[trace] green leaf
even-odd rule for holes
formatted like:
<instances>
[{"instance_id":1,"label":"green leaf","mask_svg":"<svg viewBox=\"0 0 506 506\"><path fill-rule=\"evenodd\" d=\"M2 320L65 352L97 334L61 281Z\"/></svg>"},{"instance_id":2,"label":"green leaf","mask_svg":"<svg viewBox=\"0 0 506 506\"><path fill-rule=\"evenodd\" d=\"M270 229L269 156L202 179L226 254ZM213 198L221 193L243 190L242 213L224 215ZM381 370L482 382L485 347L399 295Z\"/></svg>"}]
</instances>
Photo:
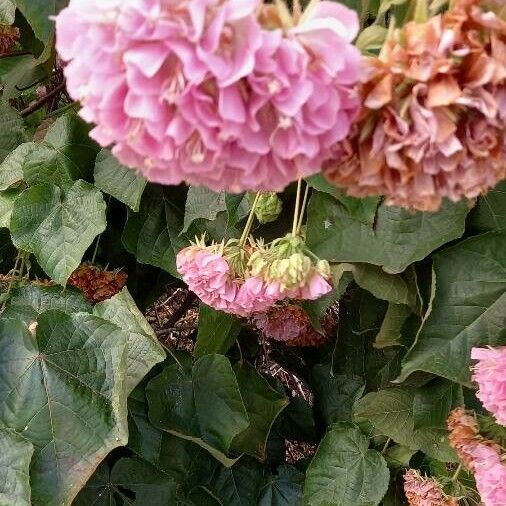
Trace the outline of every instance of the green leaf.
<instances>
[{"instance_id":1,"label":"green leaf","mask_svg":"<svg viewBox=\"0 0 506 506\"><path fill-rule=\"evenodd\" d=\"M0 228L9 228L13 206L16 199L20 195L20 190L16 189L11 189L0 193Z\"/></svg>"},{"instance_id":2,"label":"green leaf","mask_svg":"<svg viewBox=\"0 0 506 506\"><path fill-rule=\"evenodd\" d=\"M0 162L4 160L9 153L25 140L25 129L23 120L18 112L5 102L0 102Z\"/></svg>"},{"instance_id":3,"label":"green leaf","mask_svg":"<svg viewBox=\"0 0 506 506\"><path fill-rule=\"evenodd\" d=\"M177 486L175 481L171 478L159 472L149 463L138 458L122 458L115 465L111 473L110 480L116 490L120 490L127 500L126 504L138 506L165 506L176 503L176 492ZM136 498L131 500L132 495ZM128 495L126 491L130 492Z\"/></svg>"},{"instance_id":4,"label":"green leaf","mask_svg":"<svg viewBox=\"0 0 506 506\"><path fill-rule=\"evenodd\" d=\"M132 458L122 458L116 463L111 472L105 463L100 466L72 504L76 506L117 506L121 505L138 506L164 506L176 504L176 482L168 476L161 473L149 463L137 457Z\"/></svg>"},{"instance_id":5,"label":"green leaf","mask_svg":"<svg viewBox=\"0 0 506 506\"><path fill-rule=\"evenodd\" d=\"M200 219L211 220L215 220L217 216L220 212L227 211L227 206L225 200L225 192L216 193L204 187L196 187L190 186L188 191L185 209L184 224L182 232L187 232L191 224L196 220Z\"/></svg>"},{"instance_id":6,"label":"green leaf","mask_svg":"<svg viewBox=\"0 0 506 506\"><path fill-rule=\"evenodd\" d=\"M127 393L129 394L152 368L156 364L164 360L166 355L153 330L125 287L119 294L96 305L93 310L94 314L116 325L128 334L127 375Z\"/></svg>"},{"instance_id":7,"label":"green leaf","mask_svg":"<svg viewBox=\"0 0 506 506\"><path fill-rule=\"evenodd\" d=\"M21 320L28 324L36 320L39 315L44 312L51 309L57 309L67 313L86 312L92 313L92 305L85 298L81 291L72 287L68 287L65 289L59 286L42 286L35 284L29 284L14 288L8 304L1 316L5 318L13 318Z\"/></svg>"},{"instance_id":8,"label":"green leaf","mask_svg":"<svg viewBox=\"0 0 506 506\"><path fill-rule=\"evenodd\" d=\"M267 440L273 424L276 419L289 402L287 398L269 385L268 381L260 375L254 367L246 362L239 362L233 367L245 407L249 418L250 424L248 428L234 438L232 445L233 449L239 452L248 454L262 461L267 457L266 450Z\"/></svg>"},{"instance_id":9,"label":"green leaf","mask_svg":"<svg viewBox=\"0 0 506 506\"><path fill-rule=\"evenodd\" d=\"M17 433L11 430L0 428L0 467L1 471L0 486L0 504L5 505L30 506L31 502L30 498L31 494L29 480L29 469L30 463L33 453L33 448L32 444Z\"/></svg>"},{"instance_id":10,"label":"green leaf","mask_svg":"<svg viewBox=\"0 0 506 506\"><path fill-rule=\"evenodd\" d=\"M120 164L117 159L113 156L109 150L104 149L97 155L94 173L95 185L104 192L114 197L121 202L128 206L134 211L138 212L143 192L147 183L145 178L139 173L134 170Z\"/></svg>"},{"instance_id":11,"label":"green leaf","mask_svg":"<svg viewBox=\"0 0 506 506\"><path fill-rule=\"evenodd\" d=\"M401 276L386 273L380 268L376 266L368 264L359 264L341 263L331 266L331 270L333 278L335 284L338 284L345 272L351 272L357 284L362 288L368 291L377 298L398 304L404 304L412 307L416 305L416 300L415 295Z\"/></svg>"},{"instance_id":12,"label":"green leaf","mask_svg":"<svg viewBox=\"0 0 506 506\"><path fill-rule=\"evenodd\" d=\"M425 386L418 389L415 395L413 404L414 422L414 429L433 428L445 428L449 413L453 408L464 405L462 386L440 378L437 378Z\"/></svg>"},{"instance_id":13,"label":"green leaf","mask_svg":"<svg viewBox=\"0 0 506 506\"><path fill-rule=\"evenodd\" d=\"M119 491L115 489L114 485L111 481L109 467L105 461L98 468L91 478L88 481L83 489L79 493L74 501L73 500L72 506L120 506L120 497L118 497Z\"/></svg>"},{"instance_id":14,"label":"green leaf","mask_svg":"<svg viewBox=\"0 0 506 506\"><path fill-rule=\"evenodd\" d=\"M446 428L436 428L415 430L414 424L413 403L416 392L399 388L393 388L369 393L355 403L355 417L367 420L374 426L374 435L383 435L389 437L397 443L414 450L421 450L429 456L444 461L456 461L456 455L448 445Z\"/></svg>"},{"instance_id":15,"label":"green leaf","mask_svg":"<svg viewBox=\"0 0 506 506\"><path fill-rule=\"evenodd\" d=\"M406 321L411 314L411 311L407 305L389 303L386 314L380 329L375 339L374 346L379 349L392 346L399 345L402 337L401 331Z\"/></svg>"},{"instance_id":16,"label":"green leaf","mask_svg":"<svg viewBox=\"0 0 506 506\"><path fill-rule=\"evenodd\" d=\"M355 402L363 393L365 386L362 379L358 376L352 376L341 374L333 374L330 364L319 364L314 367L311 372L311 386L314 392L315 398L315 408L321 415L326 426L341 421L351 421L352 417L352 409Z\"/></svg>"},{"instance_id":17,"label":"green leaf","mask_svg":"<svg viewBox=\"0 0 506 506\"><path fill-rule=\"evenodd\" d=\"M150 381L146 390L149 407L149 417L154 425L170 433L197 443L226 465L230 466L234 461L226 457L233 439L250 425L246 409L243 403L235 375L227 358L220 355L206 355L196 361L194 365L186 364L182 367L178 364L173 364L166 367L161 374Z\"/></svg>"},{"instance_id":18,"label":"green leaf","mask_svg":"<svg viewBox=\"0 0 506 506\"><path fill-rule=\"evenodd\" d=\"M257 506L302 506L302 497L304 478L304 474L293 467L288 465L282 465L277 469L277 474L272 476L264 486Z\"/></svg>"},{"instance_id":19,"label":"green leaf","mask_svg":"<svg viewBox=\"0 0 506 506\"><path fill-rule=\"evenodd\" d=\"M23 172L25 180L31 185L42 183L52 183L58 185L72 183L78 179L90 179L98 149L96 145L88 136L89 126L85 123L74 113L68 113L55 121L48 130L43 142L34 146L30 142L23 164Z\"/></svg>"},{"instance_id":20,"label":"green leaf","mask_svg":"<svg viewBox=\"0 0 506 506\"><path fill-rule=\"evenodd\" d=\"M49 38L53 30L54 23L50 18L56 14L56 5L59 4L59 0L16 0L17 6L29 23L36 37L45 43Z\"/></svg>"},{"instance_id":21,"label":"green leaf","mask_svg":"<svg viewBox=\"0 0 506 506\"><path fill-rule=\"evenodd\" d=\"M345 422L336 424L325 435L307 471L304 493L304 506L373 506L378 505L388 488L389 478L389 473L385 460L379 452L369 448L368 438L363 435L355 424Z\"/></svg>"},{"instance_id":22,"label":"green leaf","mask_svg":"<svg viewBox=\"0 0 506 506\"><path fill-rule=\"evenodd\" d=\"M367 226L372 228L376 216L376 212L381 199L377 197L356 198L348 196L345 191L336 187L327 181L322 174L317 174L306 179L308 184L320 192L326 193L332 196L340 202L353 218Z\"/></svg>"},{"instance_id":23,"label":"green leaf","mask_svg":"<svg viewBox=\"0 0 506 506\"><path fill-rule=\"evenodd\" d=\"M480 434L487 439L492 440L496 442L504 448L506 448L506 427L497 423L493 417L491 416L478 415L477 418L479 426L479 430Z\"/></svg>"},{"instance_id":24,"label":"green leaf","mask_svg":"<svg viewBox=\"0 0 506 506\"><path fill-rule=\"evenodd\" d=\"M126 399L124 382L126 363L126 336L115 326L97 317L83 313L72 316L52 309L38 317L35 337L22 322L8 319L0 321L0 345L2 352L0 359L0 422L20 432L33 444L35 450L30 469L33 505L55 506L69 505L98 465L113 448L126 444L128 437L126 423Z\"/></svg>"},{"instance_id":25,"label":"green leaf","mask_svg":"<svg viewBox=\"0 0 506 506\"><path fill-rule=\"evenodd\" d=\"M464 230L465 220L468 210L466 201L455 204L445 202L438 213L411 213L400 208L390 207L383 204L379 206L374 228L365 224L330 195L317 192L311 198L308 211L307 244L315 254L332 262L363 262L381 266L386 272L399 273L405 270L408 265L423 258L443 244L461 236Z\"/></svg>"},{"instance_id":26,"label":"green leaf","mask_svg":"<svg viewBox=\"0 0 506 506\"><path fill-rule=\"evenodd\" d=\"M17 248L33 253L46 273L59 283L65 285L70 275L79 265L85 252L96 236L104 230L106 225L106 206L100 191L84 181L78 181L65 191L54 185L42 184L29 188L18 197L14 204L10 226L13 242Z\"/></svg>"},{"instance_id":27,"label":"green leaf","mask_svg":"<svg viewBox=\"0 0 506 506\"><path fill-rule=\"evenodd\" d=\"M184 206L184 194L180 187L165 187L149 185L143 195L138 213L129 212L122 238L123 243L128 252L134 255L139 263L147 264L162 268L174 276L179 277L176 269L175 260L177 254L183 247L187 246L189 241L179 234L183 228Z\"/></svg>"},{"instance_id":28,"label":"green leaf","mask_svg":"<svg viewBox=\"0 0 506 506\"><path fill-rule=\"evenodd\" d=\"M374 24L374 25L369 26L362 31L358 37L355 43L358 48L363 52L368 52L378 50L382 48L387 36L388 31L385 27L378 25Z\"/></svg>"},{"instance_id":29,"label":"green leaf","mask_svg":"<svg viewBox=\"0 0 506 506\"><path fill-rule=\"evenodd\" d=\"M402 445L395 444L387 448L384 452L384 457L389 467L394 469L398 468L409 467L411 459L416 452L417 451Z\"/></svg>"},{"instance_id":30,"label":"green leaf","mask_svg":"<svg viewBox=\"0 0 506 506\"><path fill-rule=\"evenodd\" d=\"M6 190L13 185L22 181L24 177L23 168L26 161L32 152L38 148L38 144L31 142L27 143L24 143L18 146L11 152L10 152L0 164L0 191Z\"/></svg>"},{"instance_id":31,"label":"green leaf","mask_svg":"<svg viewBox=\"0 0 506 506\"><path fill-rule=\"evenodd\" d=\"M224 506L257 506L260 490L264 482L264 470L260 464L253 460L243 458L231 468L222 468L218 474L212 481L210 485L210 489L214 496L218 498Z\"/></svg>"},{"instance_id":32,"label":"green leaf","mask_svg":"<svg viewBox=\"0 0 506 506\"><path fill-rule=\"evenodd\" d=\"M128 400L129 418L129 448L144 460L151 463L157 470L171 477L184 488L191 489L200 484L202 475L206 480L210 478L218 464L206 451L196 444L171 434L154 426L148 419L148 407L145 395L145 389L143 383L133 391Z\"/></svg>"},{"instance_id":33,"label":"green leaf","mask_svg":"<svg viewBox=\"0 0 506 506\"><path fill-rule=\"evenodd\" d=\"M506 229L506 181L502 181L493 189L479 198L477 204L470 214L468 223L470 227L480 232L482 232Z\"/></svg>"},{"instance_id":34,"label":"green leaf","mask_svg":"<svg viewBox=\"0 0 506 506\"><path fill-rule=\"evenodd\" d=\"M14 23L16 6L12 0L0 0L0 25L11 25Z\"/></svg>"},{"instance_id":35,"label":"green leaf","mask_svg":"<svg viewBox=\"0 0 506 506\"><path fill-rule=\"evenodd\" d=\"M506 345L506 233L490 232L461 242L434 255L435 289L435 297L431 304L432 310L427 317L415 343L403 361L403 366L399 381L403 380L415 371L420 370L432 373L463 384L468 384L470 380L470 353L472 347Z\"/></svg>"},{"instance_id":36,"label":"green leaf","mask_svg":"<svg viewBox=\"0 0 506 506\"><path fill-rule=\"evenodd\" d=\"M240 321L234 316L224 312L216 310L202 303L201 302L199 313L199 322L197 338L194 353L196 358L215 353L222 354L226 354L236 339L241 329Z\"/></svg>"}]
</instances>

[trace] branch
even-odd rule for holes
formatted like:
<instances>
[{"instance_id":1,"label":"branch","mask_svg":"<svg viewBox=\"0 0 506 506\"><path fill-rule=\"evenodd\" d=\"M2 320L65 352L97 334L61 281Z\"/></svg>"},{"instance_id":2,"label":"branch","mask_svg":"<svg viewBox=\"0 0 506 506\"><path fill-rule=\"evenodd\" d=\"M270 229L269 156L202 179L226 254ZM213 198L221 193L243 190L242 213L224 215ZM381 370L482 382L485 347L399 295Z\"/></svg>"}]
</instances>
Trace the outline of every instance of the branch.
<instances>
[{"instance_id":1,"label":"branch","mask_svg":"<svg viewBox=\"0 0 506 506\"><path fill-rule=\"evenodd\" d=\"M55 96L64 90L66 85L64 81L58 85L52 90L43 97L42 97L33 103L21 112L21 116L24 117L28 116L39 109L50 100Z\"/></svg>"}]
</instances>

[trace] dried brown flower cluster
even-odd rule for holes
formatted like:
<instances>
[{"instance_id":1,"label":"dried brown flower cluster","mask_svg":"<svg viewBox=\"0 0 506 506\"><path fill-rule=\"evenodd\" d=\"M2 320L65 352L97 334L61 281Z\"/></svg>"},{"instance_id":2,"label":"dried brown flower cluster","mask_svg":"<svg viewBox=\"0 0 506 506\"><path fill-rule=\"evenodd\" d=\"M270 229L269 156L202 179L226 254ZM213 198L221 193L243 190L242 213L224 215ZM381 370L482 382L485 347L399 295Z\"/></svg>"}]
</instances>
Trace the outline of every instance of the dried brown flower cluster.
<instances>
[{"instance_id":1,"label":"dried brown flower cluster","mask_svg":"<svg viewBox=\"0 0 506 506\"><path fill-rule=\"evenodd\" d=\"M15 44L18 42L20 35L19 28L5 25L0 25L0 56L4 55L9 54Z\"/></svg>"},{"instance_id":2,"label":"dried brown flower cluster","mask_svg":"<svg viewBox=\"0 0 506 506\"><path fill-rule=\"evenodd\" d=\"M409 506L458 506L458 502L456 498L445 494L440 484L433 478L423 476L417 471L413 469L408 469L404 475L404 490Z\"/></svg>"},{"instance_id":3,"label":"dried brown flower cluster","mask_svg":"<svg viewBox=\"0 0 506 506\"><path fill-rule=\"evenodd\" d=\"M263 334L266 338L282 342L288 346L297 347L316 347L321 345L326 341L329 329L332 325L332 318L324 318L322 323L323 329L322 333L317 332L314 328L308 315L302 307L294 304L274 306L265 312L255 314L252 318L253 323Z\"/></svg>"},{"instance_id":4,"label":"dried brown flower cluster","mask_svg":"<svg viewBox=\"0 0 506 506\"><path fill-rule=\"evenodd\" d=\"M366 71L361 90L364 107L353 134L336 146L336 160L323 167L328 179L338 186L345 187L350 195L360 197L379 194L385 195L389 204L425 211L437 211L444 197L455 201L464 197L474 198L492 187L506 175L506 22L500 9L488 10L480 0L457 0L451 11L422 23L412 22L393 32L385 44L378 58L368 58L365 63Z\"/></svg>"},{"instance_id":5,"label":"dried brown flower cluster","mask_svg":"<svg viewBox=\"0 0 506 506\"><path fill-rule=\"evenodd\" d=\"M94 304L110 298L120 292L125 285L127 280L127 274L121 271L109 271L103 270L95 266L88 264L83 264L77 269L72 274L68 281L69 284L80 289L88 300Z\"/></svg>"}]
</instances>

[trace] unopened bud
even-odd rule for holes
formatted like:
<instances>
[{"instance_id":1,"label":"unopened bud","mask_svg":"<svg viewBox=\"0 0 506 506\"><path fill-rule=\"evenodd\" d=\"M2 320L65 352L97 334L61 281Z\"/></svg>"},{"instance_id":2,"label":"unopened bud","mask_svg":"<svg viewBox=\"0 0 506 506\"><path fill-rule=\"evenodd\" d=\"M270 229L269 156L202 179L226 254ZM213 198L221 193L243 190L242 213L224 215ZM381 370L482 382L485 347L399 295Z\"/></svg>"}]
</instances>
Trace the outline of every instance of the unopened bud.
<instances>
[{"instance_id":1,"label":"unopened bud","mask_svg":"<svg viewBox=\"0 0 506 506\"><path fill-rule=\"evenodd\" d=\"M316 265L316 270L320 275L326 279L329 279L331 276L330 263L326 260L319 260Z\"/></svg>"},{"instance_id":2,"label":"unopened bud","mask_svg":"<svg viewBox=\"0 0 506 506\"><path fill-rule=\"evenodd\" d=\"M273 265L272 274L276 280L280 282L281 286L287 289L295 288L303 285L308 278L312 269L311 259L302 253L293 253L290 257L276 261Z\"/></svg>"},{"instance_id":3,"label":"unopened bud","mask_svg":"<svg viewBox=\"0 0 506 506\"><path fill-rule=\"evenodd\" d=\"M275 221L279 216L282 210L282 202L279 198L276 193L272 192L263 193L259 196L255 210L255 215L258 220L261 224L264 224Z\"/></svg>"}]
</instances>

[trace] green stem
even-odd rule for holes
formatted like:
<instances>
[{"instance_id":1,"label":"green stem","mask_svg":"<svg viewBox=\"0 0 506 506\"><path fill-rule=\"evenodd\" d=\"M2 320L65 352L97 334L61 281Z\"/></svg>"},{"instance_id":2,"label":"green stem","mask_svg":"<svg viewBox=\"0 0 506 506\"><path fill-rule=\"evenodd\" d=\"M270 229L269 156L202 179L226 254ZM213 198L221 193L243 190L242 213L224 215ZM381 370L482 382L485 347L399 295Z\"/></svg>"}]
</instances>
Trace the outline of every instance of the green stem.
<instances>
[{"instance_id":1,"label":"green stem","mask_svg":"<svg viewBox=\"0 0 506 506\"><path fill-rule=\"evenodd\" d=\"M456 470L451 479L451 482L453 482L457 481L459 475L461 471L463 466L460 462Z\"/></svg>"},{"instance_id":2,"label":"green stem","mask_svg":"<svg viewBox=\"0 0 506 506\"><path fill-rule=\"evenodd\" d=\"M3 303L2 302L1 311L3 311L4 310L8 299L11 292L18 269L19 263L22 257L22 253L18 250L13 270L11 271L11 275L8 286L7 291L5 295L5 299Z\"/></svg>"},{"instance_id":3,"label":"green stem","mask_svg":"<svg viewBox=\"0 0 506 506\"><path fill-rule=\"evenodd\" d=\"M295 236L297 235L297 230L299 215L299 210L301 194L302 180L300 177L297 182L297 189L295 206L294 213L292 231L292 235Z\"/></svg>"},{"instance_id":4,"label":"green stem","mask_svg":"<svg viewBox=\"0 0 506 506\"><path fill-rule=\"evenodd\" d=\"M255 198L251 207L247 222L244 229L239 242L239 246L242 248L245 244L248 237L249 236L255 215L255 210L260 196L260 192L257 192Z\"/></svg>"},{"instance_id":5,"label":"green stem","mask_svg":"<svg viewBox=\"0 0 506 506\"><path fill-rule=\"evenodd\" d=\"M309 185L306 185L306 186L303 199L297 226L296 234L299 235L302 227L303 219L306 207L308 197L309 193Z\"/></svg>"}]
</instances>

